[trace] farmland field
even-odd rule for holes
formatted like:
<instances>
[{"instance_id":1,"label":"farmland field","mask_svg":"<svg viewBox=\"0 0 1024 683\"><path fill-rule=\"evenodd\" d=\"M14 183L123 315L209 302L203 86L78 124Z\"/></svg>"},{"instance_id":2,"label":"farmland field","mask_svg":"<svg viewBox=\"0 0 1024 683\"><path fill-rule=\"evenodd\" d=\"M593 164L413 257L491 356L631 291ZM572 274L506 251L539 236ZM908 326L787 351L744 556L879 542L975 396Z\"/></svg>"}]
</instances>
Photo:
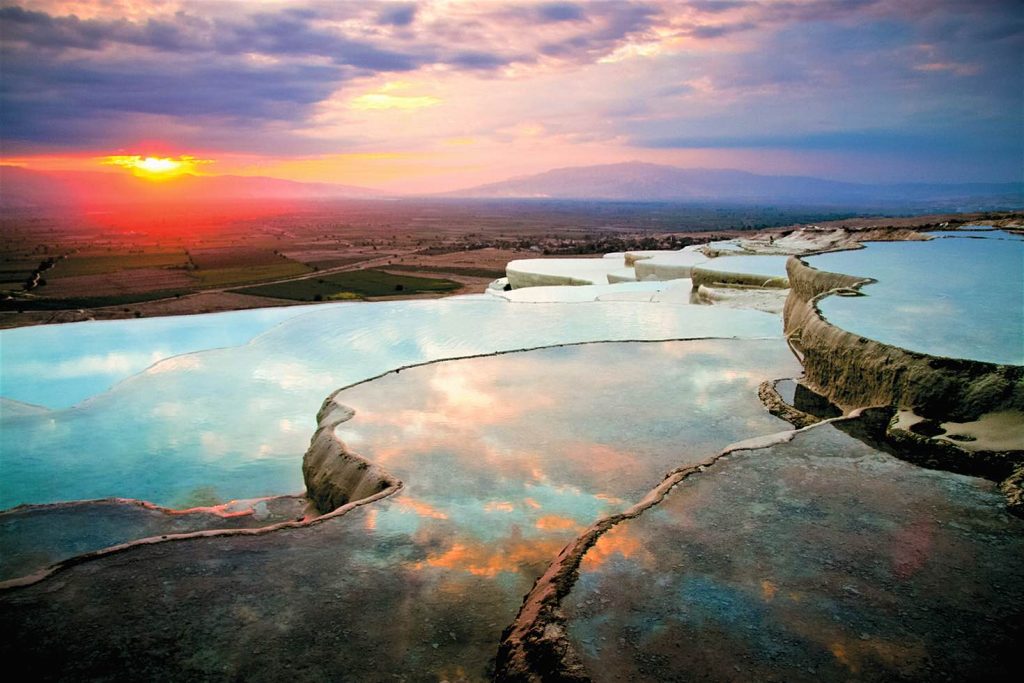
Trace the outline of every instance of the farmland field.
<instances>
[{"instance_id":1,"label":"farmland field","mask_svg":"<svg viewBox=\"0 0 1024 683\"><path fill-rule=\"evenodd\" d=\"M200 287L220 287L264 281L301 275L312 271L312 269L302 264L290 261L272 264L249 266L241 266L208 270L199 270L195 272Z\"/></svg>"},{"instance_id":2,"label":"farmland field","mask_svg":"<svg viewBox=\"0 0 1024 683\"><path fill-rule=\"evenodd\" d=\"M148 268L186 268L187 259L183 249L178 251L92 255L72 254L58 262L47 274L47 279L54 279L110 273L133 269Z\"/></svg>"},{"instance_id":3,"label":"farmland field","mask_svg":"<svg viewBox=\"0 0 1024 683\"><path fill-rule=\"evenodd\" d=\"M233 290L239 293L304 301L322 301L369 297L406 296L413 294L450 292L459 288L460 284L451 280L400 275L372 269L326 275L320 278L309 278Z\"/></svg>"},{"instance_id":4,"label":"farmland field","mask_svg":"<svg viewBox=\"0 0 1024 683\"><path fill-rule=\"evenodd\" d=\"M756 227L789 225L810 219L823 226L894 225L934 226L951 219L964 222L973 216L855 218L825 222L843 214L836 210L691 206L667 203L524 201L354 200L323 203L222 203L215 205L120 207L115 211L82 214L71 210L12 209L0 217L0 327L80 320L191 313L297 302L344 298L422 296L482 292L510 260L540 256L583 257L615 251L680 248L691 244L732 237ZM357 268L377 270L357 275Z\"/></svg>"},{"instance_id":5,"label":"farmland field","mask_svg":"<svg viewBox=\"0 0 1024 683\"><path fill-rule=\"evenodd\" d=\"M505 271L501 269L475 268L470 267L450 266L418 265L416 264L393 264L387 266L387 270L392 271L425 272L449 274L480 278L493 279L500 278L505 276Z\"/></svg>"}]
</instances>

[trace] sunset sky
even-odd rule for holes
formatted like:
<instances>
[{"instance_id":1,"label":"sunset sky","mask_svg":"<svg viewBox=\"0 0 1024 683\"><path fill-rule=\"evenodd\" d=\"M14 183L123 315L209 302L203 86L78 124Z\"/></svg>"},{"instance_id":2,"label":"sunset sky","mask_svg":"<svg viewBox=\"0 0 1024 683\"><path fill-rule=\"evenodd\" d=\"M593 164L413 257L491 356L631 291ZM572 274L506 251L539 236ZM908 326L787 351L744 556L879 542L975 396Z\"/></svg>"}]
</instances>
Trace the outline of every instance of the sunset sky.
<instances>
[{"instance_id":1,"label":"sunset sky","mask_svg":"<svg viewBox=\"0 0 1024 683\"><path fill-rule=\"evenodd\" d=\"M770 174L802 174L862 182L1020 180L1024 145L1024 5L1020 1L862 0L839 2L520 2L433 0L414 2L301 2L201 0L28 0L0 3L2 160L32 169L130 171L133 157L157 175L167 170L160 157L184 158L179 169L195 173L260 175L416 192L449 190L558 167L638 160L692 167L736 168Z\"/></svg>"}]
</instances>

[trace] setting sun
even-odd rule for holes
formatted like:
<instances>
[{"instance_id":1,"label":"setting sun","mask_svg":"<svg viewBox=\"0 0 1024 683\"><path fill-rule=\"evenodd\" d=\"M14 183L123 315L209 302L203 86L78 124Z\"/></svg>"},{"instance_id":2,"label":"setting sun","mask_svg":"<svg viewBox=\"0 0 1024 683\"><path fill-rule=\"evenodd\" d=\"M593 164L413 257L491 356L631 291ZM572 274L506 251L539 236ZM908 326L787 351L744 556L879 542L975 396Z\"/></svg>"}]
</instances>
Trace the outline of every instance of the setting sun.
<instances>
[{"instance_id":1,"label":"setting sun","mask_svg":"<svg viewBox=\"0 0 1024 683\"><path fill-rule=\"evenodd\" d=\"M118 156L108 156L102 161L106 165L119 166L128 169L136 176L155 180L167 179L194 172L199 164L210 163L209 160L201 160L194 157L184 155L176 158L133 155L122 155Z\"/></svg>"}]
</instances>

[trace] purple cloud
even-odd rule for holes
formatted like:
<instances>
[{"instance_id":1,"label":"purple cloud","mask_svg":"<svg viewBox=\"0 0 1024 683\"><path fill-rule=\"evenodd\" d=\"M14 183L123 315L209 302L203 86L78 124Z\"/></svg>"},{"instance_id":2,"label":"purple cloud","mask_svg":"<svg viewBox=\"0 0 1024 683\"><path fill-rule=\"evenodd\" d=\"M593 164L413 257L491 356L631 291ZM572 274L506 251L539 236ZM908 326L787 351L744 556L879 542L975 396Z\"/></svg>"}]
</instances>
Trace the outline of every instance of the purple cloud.
<instances>
[{"instance_id":1,"label":"purple cloud","mask_svg":"<svg viewBox=\"0 0 1024 683\"><path fill-rule=\"evenodd\" d=\"M936 155L928 146L940 147L950 163L983 164L982 155L1003 169L1020 163L1024 21L1018 2L933 0L813 2L505 2L446 7L432 2L306 3L272 11L265 5L185 1L181 9L134 20L115 16L98 1L88 19L60 13L57 2L0 7L0 120L6 145L95 145L159 117L163 127L238 149L275 140L284 154L311 144L309 132L326 108L333 118L331 140L337 141L357 115L344 113L345 89L386 82L443 83L450 98L471 90L480 111L460 111L474 135L489 136L524 122L564 138L630 142L639 148L781 148L804 152ZM522 95L523 111L496 111L488 97L500 102L510 88ZM387 139L355 141L366 147L387 144Z\"/></svg>"},{"instance_id":2,"label":"purple cloud","mask_svg":"<svg viewBox=\"0 0 1024 683\"><path fill-rule=\"evenodd\" d=\"M582 7L575 3L561 2L545 3L537 8L537 14L541 21L549 22L580 21L586 18L586 13Z\"/></svg>"},{"instance_id":3,"label":"purple cloud","mask_svg":"<svg viewBox=\"0 0 1024 683\"><path fill-rule=\"evenodd\" d=\"M414 21L418 9L415 3L403 3L401 4L389 5L382 10L377 18L377 22L382 25L388 25L400 27L405 27L411 25Z\"/></svg>"}]
</instances>

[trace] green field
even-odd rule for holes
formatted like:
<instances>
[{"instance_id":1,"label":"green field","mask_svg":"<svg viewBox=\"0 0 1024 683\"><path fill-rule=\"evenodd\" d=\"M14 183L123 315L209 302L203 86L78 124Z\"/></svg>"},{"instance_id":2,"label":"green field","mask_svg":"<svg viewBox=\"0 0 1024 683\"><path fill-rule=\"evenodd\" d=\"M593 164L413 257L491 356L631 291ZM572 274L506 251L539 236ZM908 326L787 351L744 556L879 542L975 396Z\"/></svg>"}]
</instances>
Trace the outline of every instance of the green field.
<instances>
[{"instance_id":1,"label":"green field","mask_svg":"<svg viewBox=\"0 0 1024 683\"><path fill-rule=\"evenodd\" d=\"M458 289L461 285L450 280L399 275L373 269L339 273L320 277L242 288L231 291L245 294L303 301L323 301L370 297L379 297L434 292L446 292Z\"/></svg>"},{"instance_id":2,"label":"green field","mask_svg":"<svg viewBox=\"0 0 1024 683\"><path fill-rule=\"evenodd\" d=\"M282 260L277 263L264 265L220 268L210 270L198 269L191 274L199 280L199 286L203 288L229 286L290 277L304 274L313 271L308 266L289 260Z\"/></svg>"},{"instance_id":3,"label":"green field","mask_svg":"<svg viewBox=\"0 0 1024 683\"><path fill-rule=\"evenodd\" d=\"M59 298L21 298L0 300L0 311L51 311L94 308L110 306L126 306L132 304L179 296L190 293L184 290L164 290L120 295L104 296L90 296Z\"/></svg>"},{"instance_id":4,"label":"green field","mask_svg":"<svg viewBox=\"0 0 1024 683\"><path fill-rule=\"evenodd\" d=\"M504 270L467 267L454 267L423 265L404 264L386 265L386 270L393 271L430 272L445 273L490 279L504 278L506 274Z\"/></svg>"},{"instance_id":5,"label":"green field","mask_svg":"<svg viewBox=\"0 0 1024 683\"><path fill-rule=\"evenodd\" d=\"M173 267L184 268L187 264L187 258L183 250L167 252L156 252L129 254L95 255L72 255L60 261L44 275L47 279L110 273L128 269L147 268L164 268Z\"/></svg>"}]
</instances>

